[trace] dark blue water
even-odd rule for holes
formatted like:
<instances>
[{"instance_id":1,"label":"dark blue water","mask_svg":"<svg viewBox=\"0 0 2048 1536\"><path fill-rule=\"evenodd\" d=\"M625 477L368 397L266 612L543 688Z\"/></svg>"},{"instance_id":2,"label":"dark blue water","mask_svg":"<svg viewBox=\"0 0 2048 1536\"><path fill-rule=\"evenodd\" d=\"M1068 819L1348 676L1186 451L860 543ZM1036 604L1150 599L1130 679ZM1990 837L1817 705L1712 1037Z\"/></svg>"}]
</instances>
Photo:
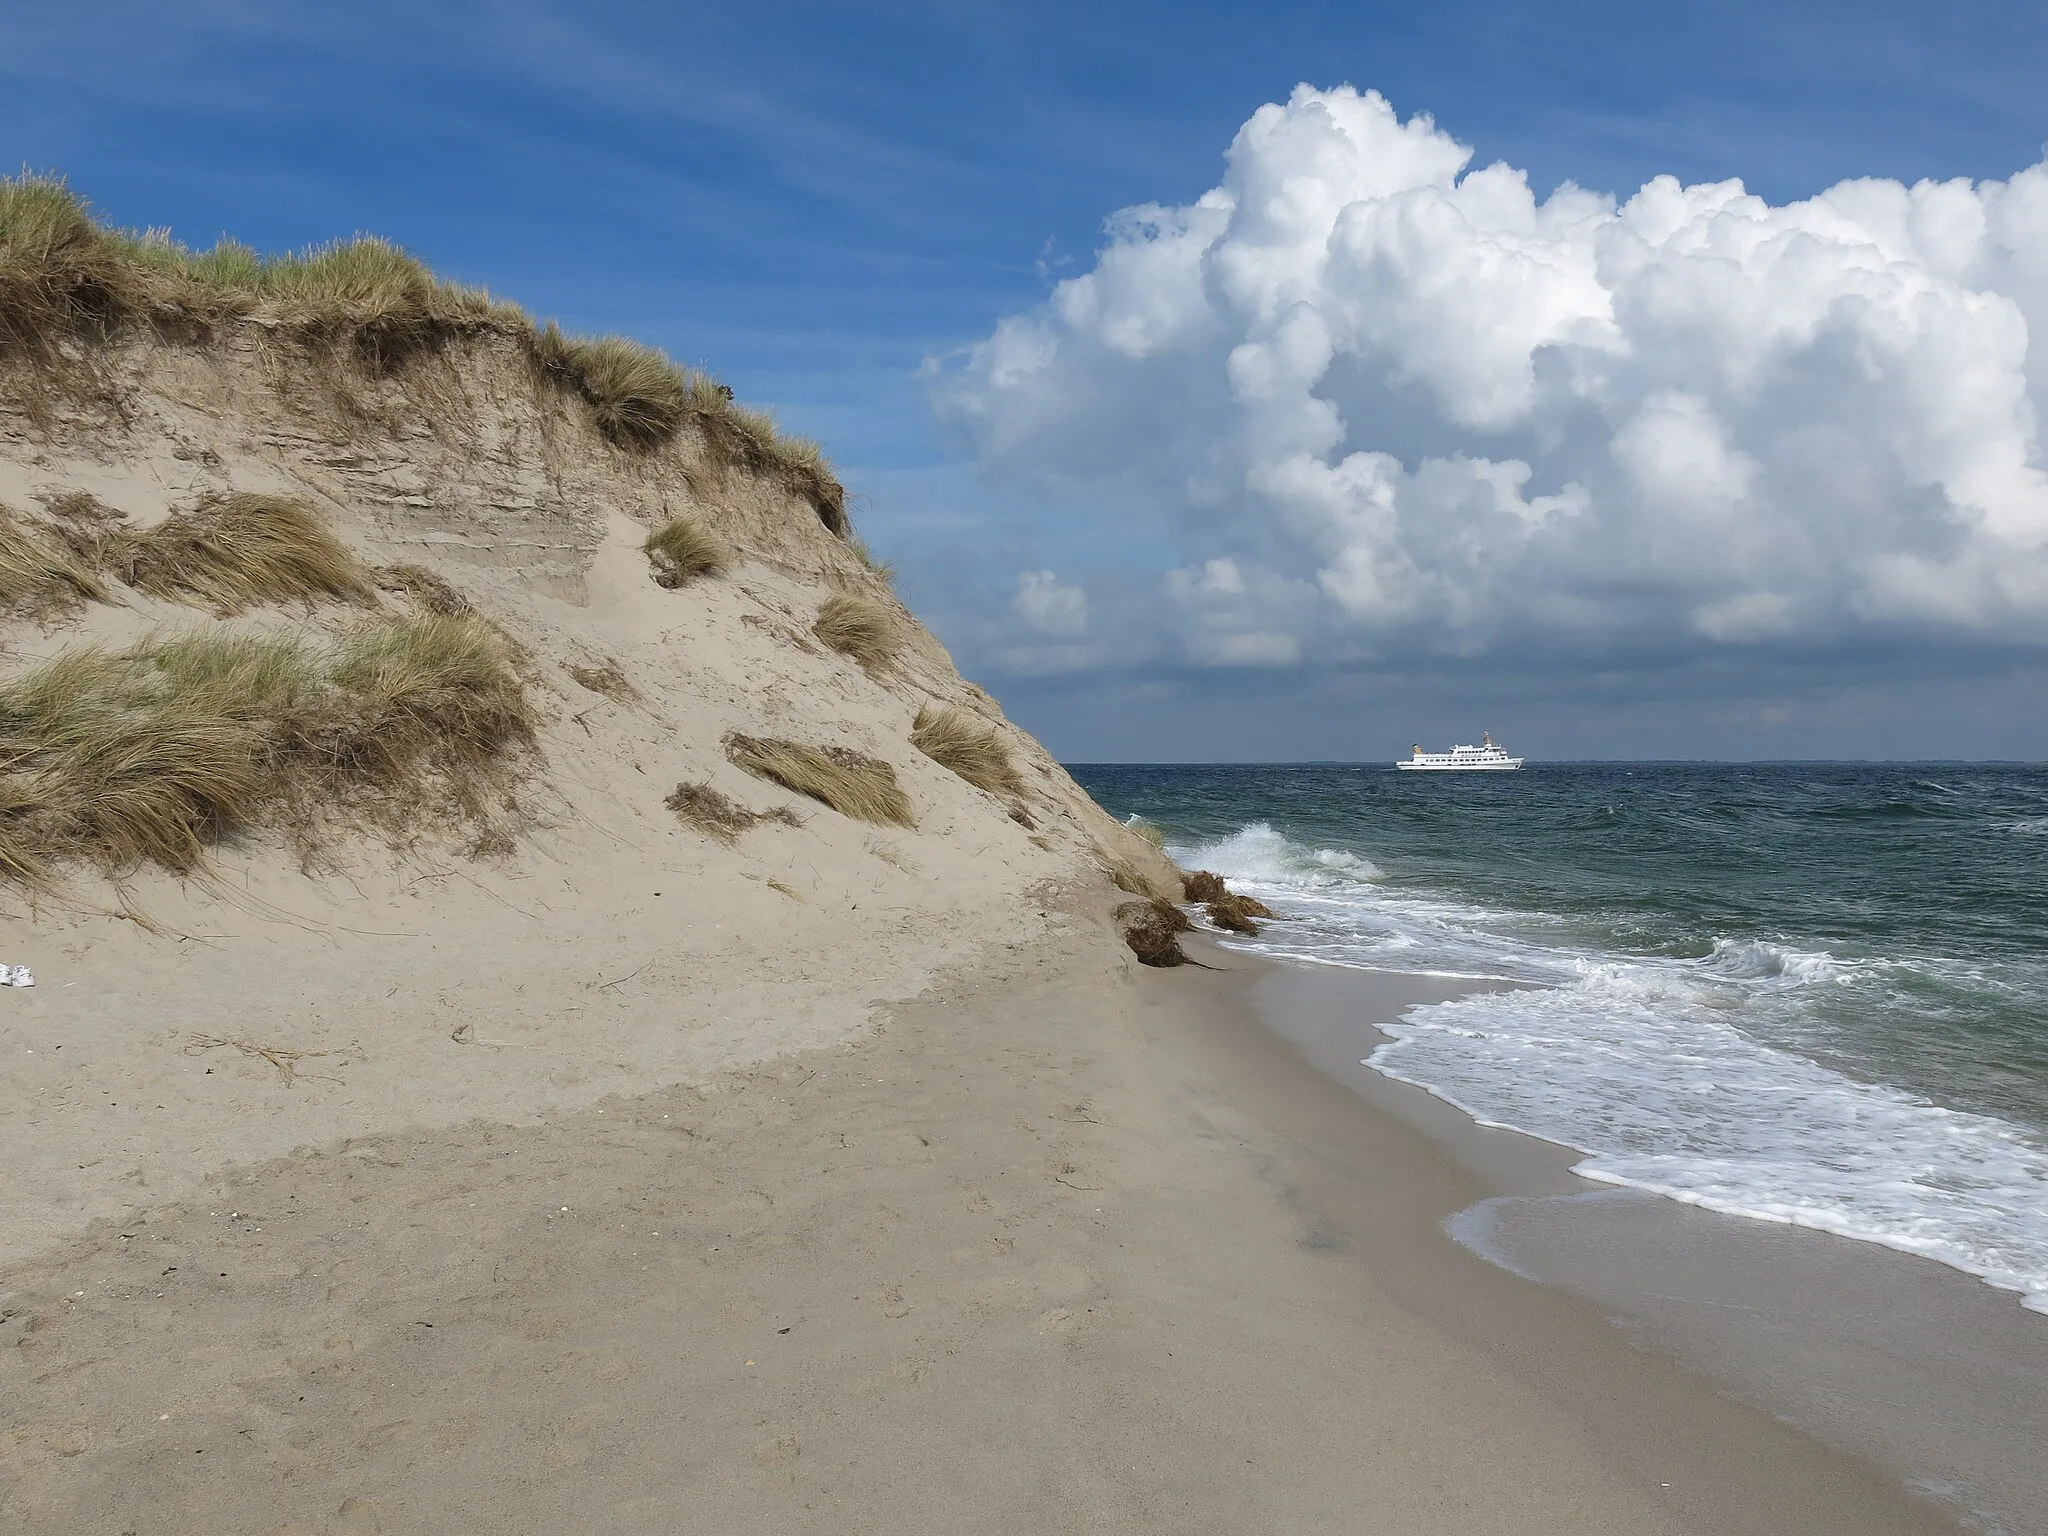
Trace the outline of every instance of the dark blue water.
<instances>
[{"instance_id":1,"label":"dark blue water","mask_svg":"<svg viewBox=\"0 0 2048 1536\"><path fill-rule=\"evenodd\" d=\"M2048 1304L2048 769L1944 765L1534 765L1520 774L1440 775L1351 766L1077 767L1074 774L1111 811L1157 822L1182 862L1218 869L1286 913L1255 945L1308 961L1538 981L1541 990L1487 994L1412 1013L1373 1064L1500 1122L1584 1149L1584 1173L1732 1212L1820 1227L1939 1257Z\"/></svg>"}]
</instances>

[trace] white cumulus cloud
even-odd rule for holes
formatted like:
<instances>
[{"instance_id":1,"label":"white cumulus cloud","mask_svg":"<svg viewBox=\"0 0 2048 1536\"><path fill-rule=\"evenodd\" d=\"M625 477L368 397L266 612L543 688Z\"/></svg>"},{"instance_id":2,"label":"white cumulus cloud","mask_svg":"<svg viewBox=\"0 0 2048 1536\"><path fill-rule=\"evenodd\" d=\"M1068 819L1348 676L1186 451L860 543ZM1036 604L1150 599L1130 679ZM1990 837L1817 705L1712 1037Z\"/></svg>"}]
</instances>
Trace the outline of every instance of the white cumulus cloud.
<instances>
[{"instance_id":1,"label":"white cumulus cloud","mask_svg":"<svg viewBox=\"0 0 2048 1536\"><path fill-rule=\"evenodd\" d=\"M1017 591L1012 602L1013 611L1024 627L1036 635L1064 639L1078 638L1087 631L1087 605L1085 593L1079 586L1062 584L1051 569L1020 573Z\"/></svg>"},{"instance_id":2,"label":"white cumulus cloud","mask_svg":"<svg viewBox=\"0 0 2048 1536\"><path fill-rule=\"evenodd\" d=\"M1999 183L1846 181L1804 201L1774 207L1734 182L1691 186L1660 176L1622 199L1565 185L1539 201L1522 172L1502 164L1470 169L1470 151L1421 114L1404 121L1378 93L1304 88L1245 122L1229 150L1223 183L1185 207L1142 206L1114 215L1094 265L935 374L939 410L969 437L981 465L1110 509L1139 500L1168 515L1183 544L1152 600L1171 609L1186 659L1219 666L1424 655L1647 654L1764 646L1847 647L1875 636L2032 643L2048 639L2048 489L2039 428L2048 397L2048 160ZM1047 636L1079 634L1088 613L1079 589L1027 572L1013 606L1024 627Z\"/></svg>"}]
</instances>

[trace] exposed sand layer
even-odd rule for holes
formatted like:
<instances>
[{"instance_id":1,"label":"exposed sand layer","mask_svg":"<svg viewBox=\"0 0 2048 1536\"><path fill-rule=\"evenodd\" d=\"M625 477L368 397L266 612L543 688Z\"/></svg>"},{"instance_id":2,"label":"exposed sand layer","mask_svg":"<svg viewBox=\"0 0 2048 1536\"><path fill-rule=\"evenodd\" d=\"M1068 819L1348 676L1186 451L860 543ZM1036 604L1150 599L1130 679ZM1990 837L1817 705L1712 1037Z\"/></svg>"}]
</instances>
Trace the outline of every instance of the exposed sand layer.
<instances>
[{"instance_id":1,"label":"exposed sand layer","mask_svg":"<svg viewBox=\"0 0 2048 1536\"><path fill-rule=\"evenodd\" d=\"M544 1123L391 1134L234 1172L196 1204L156 1209L4 1276L5 1525L25 1532L686 1531L1300 1531L1418 1533L1900 1532L1945 1529L1866 1470L1634 1350L1588 1310L1472 1258L1438 1230L1473 1182L1250 1022L1232 974L1139 972L1086 910L1053 914L1035 941L981 952L857 1042L789 1056L713 1087L612 1099ZM1360 1005L1383 1016L1442 989L1416 978L1386 978Z\"/></svg>"}]
</instances>

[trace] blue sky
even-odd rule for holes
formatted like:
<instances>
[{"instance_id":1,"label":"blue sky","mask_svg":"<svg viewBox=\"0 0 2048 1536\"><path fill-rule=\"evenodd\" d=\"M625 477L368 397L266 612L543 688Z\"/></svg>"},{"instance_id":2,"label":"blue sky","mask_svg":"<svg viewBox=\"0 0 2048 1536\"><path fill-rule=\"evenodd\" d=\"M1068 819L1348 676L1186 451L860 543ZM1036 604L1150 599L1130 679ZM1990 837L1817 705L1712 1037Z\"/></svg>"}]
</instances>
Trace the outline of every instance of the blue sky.
<instances>
[{"instance_id":1,"label":"blue sky","mask_svg":"<svg viewBox=\"0 0 2048 1536\"><path fill-rule=\"evenodd\" d=\"M0 156L65 175L110 219L205 243L221 232L277 249L367 228L579 330L631 332L711 369L796 430L823 440L855 493L865 532L902 567L904 592L1022 719L1068 758L1369 756L1489 723L1548 755L1815 755L2047 755L2039 652L2027 645L1957 650L1695 659L1659 673L1612 665L1327 664L1273 673L1222 672L1169 658L1056 673L1010 669L969 620L1031 568L1090 569L1096 610L1120 572L1141 583L1187 557L1168 520L997 474L934 421L920 363L958 354L1092 264L1108 214L1137 202L1187 203L1218 182L1223 149L1254 110L1304 82L1377 88L1403 113L1427 111L1477 153L1524 168L1540 196L1562 180L1626 193L1664 171L1690 182L1737 176L1775 204L1850 177L2005 177L2039 160L2048 130L2048 10L2033 5L1773 4L809 5L201 4L11 8L0 24Z\"/></svg>"}]
</instances>

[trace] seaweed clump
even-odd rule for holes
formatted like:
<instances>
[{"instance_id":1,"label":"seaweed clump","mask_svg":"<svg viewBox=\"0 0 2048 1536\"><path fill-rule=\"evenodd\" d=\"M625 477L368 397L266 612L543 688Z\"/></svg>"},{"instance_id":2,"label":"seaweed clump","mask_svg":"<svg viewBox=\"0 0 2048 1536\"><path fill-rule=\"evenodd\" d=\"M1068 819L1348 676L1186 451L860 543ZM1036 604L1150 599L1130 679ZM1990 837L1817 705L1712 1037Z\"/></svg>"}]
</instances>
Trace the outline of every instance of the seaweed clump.
<instances>
[{"instance_id":1,"label":"seaweed clump","mask_svg":"<svg viewBox=\"0 0 2048 1536\"><path fill-rule=\"evenodd\" d=\"M1116 907L1115 922L1126 944L1141 963L1151 967L1168 968L1193 963L1181 947L1178 936L1192 930L1193 925L1184 913L1171 902L1156 898L1151 900L1126 902Z\"/></svg>"}]
</instances>

